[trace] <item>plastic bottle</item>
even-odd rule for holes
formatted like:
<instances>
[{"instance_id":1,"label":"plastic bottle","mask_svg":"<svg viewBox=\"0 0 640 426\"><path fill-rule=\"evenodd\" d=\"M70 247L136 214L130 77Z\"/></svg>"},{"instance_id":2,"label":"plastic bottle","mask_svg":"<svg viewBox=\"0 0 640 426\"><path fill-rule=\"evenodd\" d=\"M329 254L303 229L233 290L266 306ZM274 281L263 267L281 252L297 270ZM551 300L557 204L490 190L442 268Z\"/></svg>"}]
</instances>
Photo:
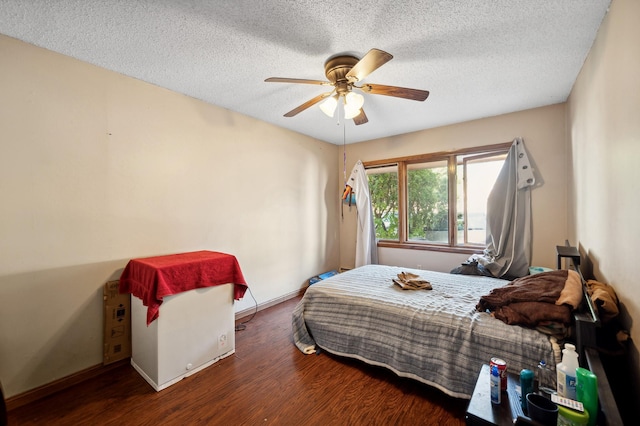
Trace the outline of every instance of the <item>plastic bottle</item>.
<instances>
[{"instance_id":1,"label":"plastic bottle","mask_svg":"<svg viewBox=\"0 0 640 426\"><path fill-rule=\"evenodd\" d=\"M501 386L500 382L501 382L499 371L497 366L492 366L490 374L490 388L491 402L494 404L501 404Z\"/></svg>"},{"instance_id":2,"label":"plastic bottle","mask_svg":"<svg viewBox=\"0 0 640 426\"><path fill-rule=\"evenodd\" d=\"M578 355L575 351L575 346L567 342L563 351L562 362L557 367L557 391L558 395L571 399L576 400L576 370L579 366L578 361Z\"/></svg>"},{"instance_id":3,"label":"plastic bottle","mask_svg":"<svg viewBox=\"0 0 640 426\"><path fill-rule=\"evenodd\" d=\"M526 394L533 393L534 389L533 383L534 379L534 374L532 370L527 369L523 369L520 373L521 401L521 405L523 410L527 410L527 405Z\"/></svg>"},{"instance_id":4,"label":"plastic bottle","mask_svg":"<svg viewBox=\"0 0 640 426\"><path fill-rule=\"evenodd\" d=\"M581 412L559 405L558 406L558 411L557 426L587 426L589 423L589 415L588 411Z\"/></svg>"},{"instance_id":5,"label":"plastic bottle","mask_svg":"<svg viewBox=\"0 0 640 426\"><path fill-rule=\"evenodd\" d=\"M589 420L588 424L591 426L595 426L597 418L598 406L598 398L597 379L596 375L586 369L580 367L576 369L576 396L578 401L582 402L585 409L589 415Z\"/></svg>"},{"instance_id":6,"label":"plastic bottle","mask_svg":"<svg viewBox=\"0 0 640 426\"><path fill-rule=\"evenodd\" d=\"M546 361L542 360L539 362L537 370L538 378L538 390L548 395L556 393L555 373L546 363Z\"/></svg>"}]
</instances>

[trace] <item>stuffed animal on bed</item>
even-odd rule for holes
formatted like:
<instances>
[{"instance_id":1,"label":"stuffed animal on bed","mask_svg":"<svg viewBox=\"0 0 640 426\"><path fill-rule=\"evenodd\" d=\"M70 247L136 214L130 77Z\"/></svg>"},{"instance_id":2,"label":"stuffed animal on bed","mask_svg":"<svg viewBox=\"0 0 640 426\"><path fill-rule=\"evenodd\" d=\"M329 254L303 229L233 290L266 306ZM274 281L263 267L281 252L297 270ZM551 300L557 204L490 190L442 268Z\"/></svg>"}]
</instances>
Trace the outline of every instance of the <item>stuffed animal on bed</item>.
<instances>
[{"instance_id":1,"label":"stuffed animal on bed","mask_svg":"<svg viewBox=\"0 0 640 426\"><path fill-rule=\"evenodd\" d=\"M610 285L594 280L587 280L587 286L589 295L592 301L598 308L598 313L603 322L607 323L617 316L619 314L618 299L615 290Z\"/></svg>"}]
</instances>

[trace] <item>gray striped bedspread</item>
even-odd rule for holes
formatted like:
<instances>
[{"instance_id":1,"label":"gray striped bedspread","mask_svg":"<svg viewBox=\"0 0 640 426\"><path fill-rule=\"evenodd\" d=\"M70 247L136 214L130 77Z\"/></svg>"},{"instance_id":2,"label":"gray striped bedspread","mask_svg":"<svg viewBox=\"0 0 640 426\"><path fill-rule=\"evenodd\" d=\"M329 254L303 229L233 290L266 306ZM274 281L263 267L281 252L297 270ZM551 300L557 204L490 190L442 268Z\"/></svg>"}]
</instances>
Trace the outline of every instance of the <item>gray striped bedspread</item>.
<instances>
[{"instance_id":1,"label":"gray striped bedspread","mask_svg":"<svg viewBox=\"0 0 640 426\"><path fill-rule=\"evenodd\" d=\"M449 395L460 398L470 398L482 365L497 357L506 360L509 372L519 373L522 368L535 369L540 360L544 360L554 367L553 348L548 336L535 330L506 324L486 313L476 311L476 306L481 296L489 293L491 289L505 285L507 281L486 277L458 275L381 265L367 265L335 276L310 286L294 310L292 318L294 344L304 353L315 353L317 347L337 355L359 359L370 364L386 367L400 376L412 378L437 388ZM415 273L432 283L433 290L402 290L391 281L403 271Z\"/></svg>"}]
</instances>

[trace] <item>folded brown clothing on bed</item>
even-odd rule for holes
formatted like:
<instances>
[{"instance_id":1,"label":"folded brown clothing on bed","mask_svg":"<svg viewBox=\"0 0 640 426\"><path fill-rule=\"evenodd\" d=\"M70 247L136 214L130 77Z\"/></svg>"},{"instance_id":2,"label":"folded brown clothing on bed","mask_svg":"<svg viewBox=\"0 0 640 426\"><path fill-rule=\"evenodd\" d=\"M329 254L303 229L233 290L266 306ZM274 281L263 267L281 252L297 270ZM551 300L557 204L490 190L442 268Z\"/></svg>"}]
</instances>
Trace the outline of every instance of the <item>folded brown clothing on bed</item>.
<instances>
[{"instance_id":1,"label":"folded brown clothing on bed","mask_svg":"<svg viewBox=\"0 0 640 426\"><path fill-rule=\"evenodd\" d=\"M579 277L575 271L567 270L556 270L526 276L515 280L505 286L494 289L489 294L482 297L478 305L478 310L484 311L488 309L492 310L496 307L511 303L534 301L556 304L566 303L575 309L579 304L581 300L581 289ZM568 288L564 292L566 283Z\"/></svg>"},{"instance_id":2,"label":"folded brown clothing on bed","mask_svg":"<svg viewBox=\"0 0 640 426\"><path fill-rule=\"evenodd\" d=\"M422 289L431 290L432 288L431 284L428 281L421 278L418 275L406 272L402 272L397 275L397 279L393 279L394 284L398 285L404 290L417 290Z\"/></svg>"},{"instance_id":3,"label":"folded brown clothing on bed","mask_svg":"<svg viewBox=\"0 0 640 426\"><path fill-rule=\"evenodd\" d=\"M582 295L582 288L579 276L575 271L567 270L558 270L526 276L515 280L503 287L493 289L490 294L482 297L477 306L478 311L492 311L495 317L509 324L516 324L536 327L541 321L555 321L567 324L571 323L571 311L579 305Z\"/></svg>"},{"instance_id":4,"label":"folded brown clothing on bed","mask_svg":"<svg viewBox=\"0 0 640 426\"><path fill-rule=\"evenodd\" d=\"M417 280L421 279L419 275L408 272L404 272L404 271L398 274L397 275L398 279L402 281Z\"/></svg>"},{"instance_id":5,"label":"folded brown clothing on bed","mask_svg":"<svg viewBox=\"0 0 640 426\"><path fill-rule=\"evenodd\" d=\"M571 309L565 305L558 305L542 302L530 301L528 302L518 302L498 307L493 313L495 317L510 325L524 325L532 327L536 327L540 322L552 321L567 324L571 323Z\"/></svg>"},{"instance_id":6,"label":"folded brown clothing on bed","mask_svg":"<svg viewBox=\"0 0 640 426\"><path fill-rule=\"evenodd\" d=\"M573 270L567 270L567 278L563 289L559 297L556 301L556 305L566 304L570 305L573 309L577 309L582 301L583 295L583 289L582 280L579 274Z\"/></svg>"}]
</instances>

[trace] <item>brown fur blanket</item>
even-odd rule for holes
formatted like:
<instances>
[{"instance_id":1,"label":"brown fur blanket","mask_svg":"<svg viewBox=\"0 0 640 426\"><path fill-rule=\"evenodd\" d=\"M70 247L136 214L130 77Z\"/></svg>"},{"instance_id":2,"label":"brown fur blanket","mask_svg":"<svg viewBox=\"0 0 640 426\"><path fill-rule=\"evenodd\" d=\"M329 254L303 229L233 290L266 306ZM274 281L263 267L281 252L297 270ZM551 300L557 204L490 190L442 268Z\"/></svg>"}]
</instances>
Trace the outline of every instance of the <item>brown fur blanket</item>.
<instances>
[{"instance_id":1,"label":"brown fur blanket","mask_svg":"<svg viewBox=\"0 0 640 426\"><path fill-rule=\"evenodd\" d=\"M567 325L571 323L571 313L580 303L582 296L582 286L579 276L575 271L567 270L557 270L527 276L517 279L505 286L492 290L489 295L482 296L477 306L478 311L489 311L497 318L508 324L533 327L550 322L559 322Z\"/></svg>"}]
</instances>

